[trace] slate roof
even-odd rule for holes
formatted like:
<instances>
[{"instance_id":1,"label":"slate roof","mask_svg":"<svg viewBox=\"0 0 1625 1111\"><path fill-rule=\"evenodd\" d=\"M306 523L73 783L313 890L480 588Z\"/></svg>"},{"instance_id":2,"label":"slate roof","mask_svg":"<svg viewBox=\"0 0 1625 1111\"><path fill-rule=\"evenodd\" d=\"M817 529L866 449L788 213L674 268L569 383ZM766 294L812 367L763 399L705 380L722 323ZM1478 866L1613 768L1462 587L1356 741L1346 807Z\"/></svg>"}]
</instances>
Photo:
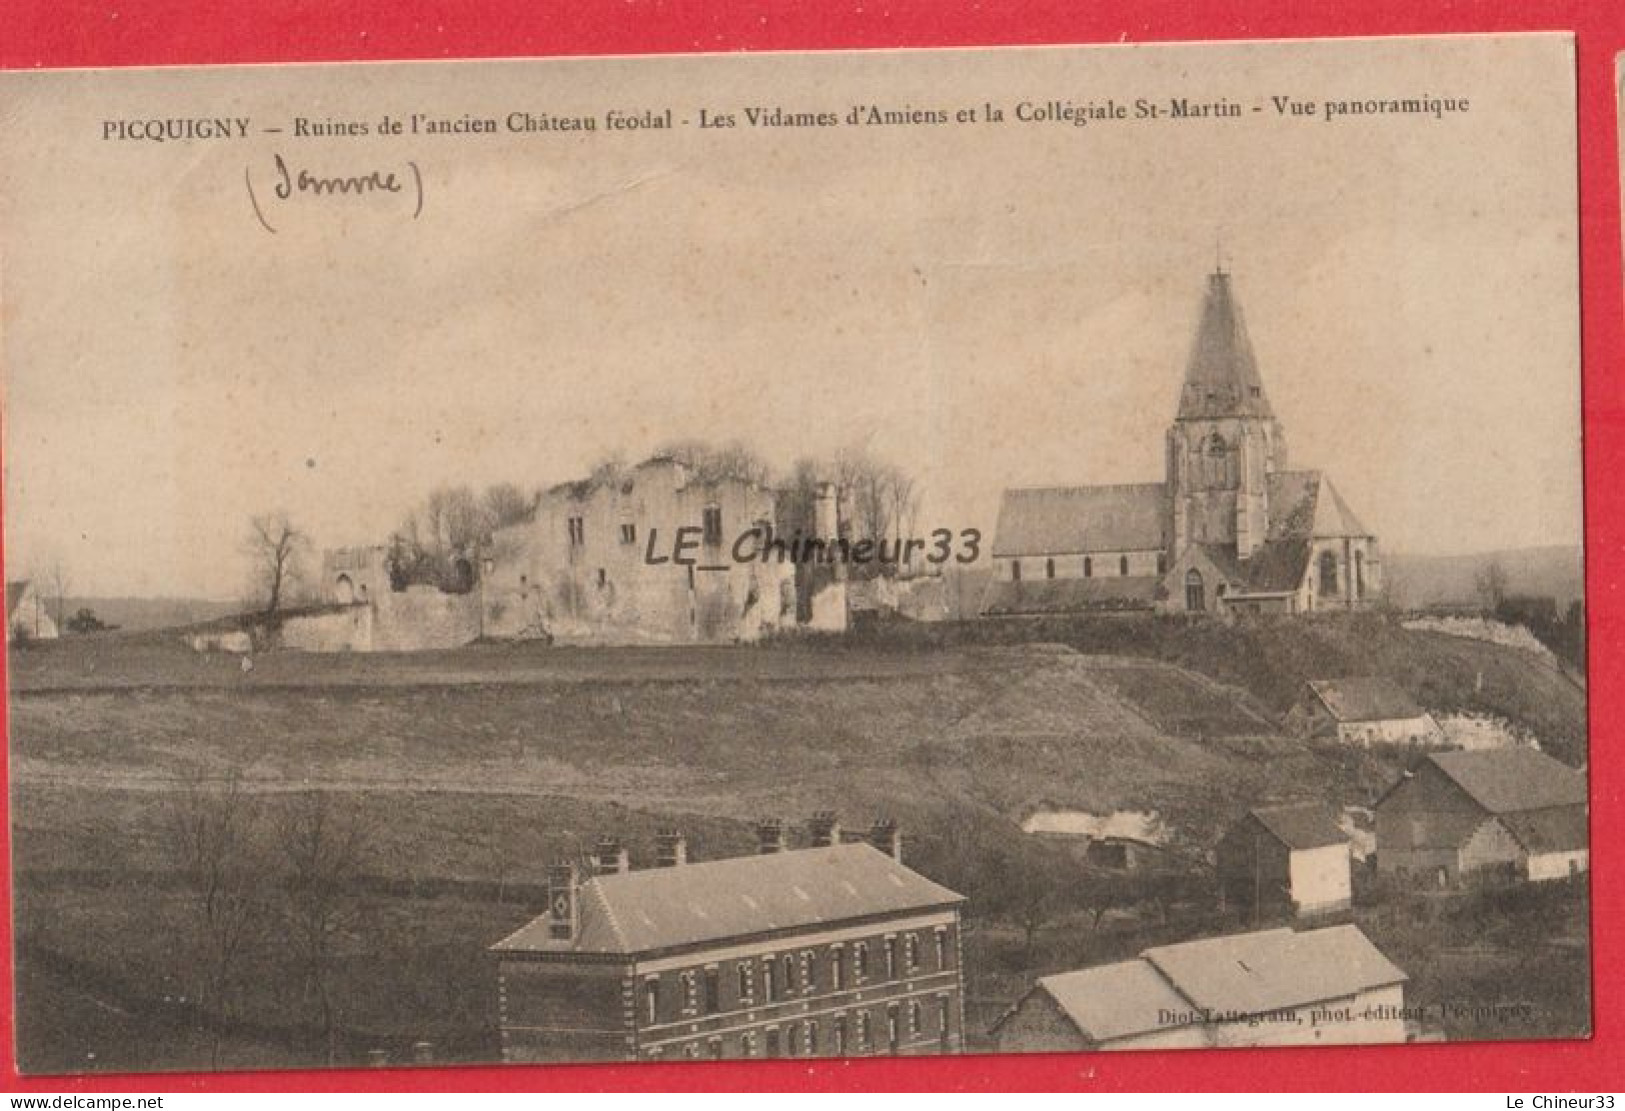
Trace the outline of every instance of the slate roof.
<instances>
[{"instance_id":1,"label":"slate roof","mask_svg":"<svg viewBox=\"0 0 1625 1111\"><path fill-rule=\"evenodd\" d=\"M1141 958L1044 977L1037 981L1038 988L1048 994L1085 1036L1098 1042L1155 1031L1186 1023L1169 1023L1164 1012L1190 1013L1193 1008L1153 966Z\"/></svg>"},{"instance_id":2,"label":"slate roof","mask_svg":"<svg viewBox=\"0 0 1625 1111\"><path fill-rule=\"evenodd\" d=\"M1318 470L1273 472L1266 477L1269 520L1267 538L1271 540L1349 537L1364 537L1372 535L1351 509L1328 477Z\"/></svg>"},{"instance_id":3,"label":"slate roof","mask_svg":"<svg viewBox=\"0 0 1625 1111\"><path fill-rule=\"evenodd\" d=\"M1124 611L1150 609L1154 604L1160 579L1154 576L1124 576L1110 575L1087 578L1068 578L1025 580L1019 582L997 579L990 581L983 598L981 613L992 616L1033 615L1090 611Z\"/></svg>"},{"instance_id":4,"label":"slate roof","mask_svg":"<svg viewBox=\"0 0 1625 1111\"><path fill-rule=\"evenodd\" d=\"M867 843L845 844L596 876L583 881L578 893L578 932L573 940L549 938L549 916L540 916L490 948L496 952L566 952L632 955L869 917L957 906L965 897L925 878Z\"/></svg>"},{"instance_id":5,"label":"slate roof","mask_svg":"<svg viewBox=\"0 0 1625 1111\"><path fill-rule=\"evenodd\" d=\"M1570 852L1587 848L1589 844L1587 813L1584 807L1571 805L1538 810L1501 814L1498 819L1525 851L1534 854L1557 852Z\"/></svg>"},{"instance_id":6,"label":"slate roof","mask_svg":"<svg viewBox=\"0 0 1625 1111\"><path fill-rule=\"evenodd\" d=\"M1587 799L1585 775L1532 748L1507 748L1493 750L1432 753L1428 759L1487 812L1500 815L1559 807L1583 807Z\"/></svg>"},{"instance_id":7,"label":"slate roof","mask_svg":"<svg viewBox=\"0 0 1625 1111\"><path fill-rule=\"evenodd\" d=\"M1311 550L1310 541L1287 539L1267 541L1245 561L1238 559L1233 545L1199 545L1206 556L1238 591L1231 598L1246 594L1276 594L1296 591L1301 585L1307 571Z\"/></svg>"},{"instance_id":8,"label":"slate roof","mask_svg":"<svg viewBox=\"0 0 1625 1111\"><path fill-rule=\"evenodd\" d=\"M1356 677L1338 679L1310 680L1307 686L1338 722L1356 722L1402 720L1420 717L1425 713L1402 688L1389 679L1382 677Z\"/></svg>"},{"instance_id":9,"label":"slate roof","mask_svg":"<svg viewBox=\"0 0 1625 1111\"><path fill-rule=\"evenodd\" d=\"M1317 802L1298 802L1255 808L1248 813L1286 847L1292 850L1306 850L1348 843L1349 837L1338 825L1326 807Z\"/></svg>"},{"instance_id":10,"label":"slate roof","mask_svg":"<svg viewBox=\"0 0 1625 1111\"><path fill-rule=\"evenodd\" d=\"M1349 996L1358 992L1405 981L1408 977L1384 956L1356 926L1345 925L1298 932L1283 928L1199 940L1149 949L1142 955L1184 996L1199 1008L1227 1014L1257 1014Z\"/></svg>"},{"instance_id":11,"label":"slate roof","mask_svg":"<svg viewBox=\"0 0 1625 1111\"><path fill-rule=\"evenodd\" d=\"M1011 556L1157 550L1167 548L1165 487L1162 483L1006 489L1001 500L992 555Z\"/></svg>"},{"instance_id":12,"label":"slate roof","mask_svg":"<svg viewBox=\"0 0 1625 1111\"><path fill-rule=\"evenodd\" d=\"M1273 417L1242 315L1231 290L1230 275L1220 270L1209 276L1207 289L1188 363L1177 416L1181 420L1240 416Z\"/></svg>"}]
</instances>

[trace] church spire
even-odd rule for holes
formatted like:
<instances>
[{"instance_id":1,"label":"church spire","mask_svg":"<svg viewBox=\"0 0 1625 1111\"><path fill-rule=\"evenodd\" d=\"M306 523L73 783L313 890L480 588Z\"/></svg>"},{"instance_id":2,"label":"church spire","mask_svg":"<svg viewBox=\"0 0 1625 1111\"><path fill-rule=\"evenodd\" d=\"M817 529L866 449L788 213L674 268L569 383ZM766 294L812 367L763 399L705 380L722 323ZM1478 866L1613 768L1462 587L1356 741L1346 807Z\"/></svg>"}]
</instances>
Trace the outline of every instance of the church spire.
<instances>
[{"instance_id":1,"label":"church spire","mask_svg":"<svg viewBox=\"0 0 1625 1111\"><path fill-rule=\"evenodd\" d=\"M1274 417L1265 394L1240 309L1235 303L1231 288L1231 275L1219 265L1209 277L1205 302L1188 364L1178 412L1179 420L1197 420L1230 417Z\"/></svg>"}]
</instances>

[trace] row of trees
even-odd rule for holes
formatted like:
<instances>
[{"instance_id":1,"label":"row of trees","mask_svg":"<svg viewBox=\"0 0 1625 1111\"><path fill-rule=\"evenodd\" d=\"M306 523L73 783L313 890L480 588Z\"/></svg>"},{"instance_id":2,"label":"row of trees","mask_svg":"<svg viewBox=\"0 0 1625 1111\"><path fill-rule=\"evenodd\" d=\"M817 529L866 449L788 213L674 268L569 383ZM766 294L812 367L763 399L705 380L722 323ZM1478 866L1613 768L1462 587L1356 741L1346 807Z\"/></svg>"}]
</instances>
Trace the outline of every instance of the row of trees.
<instances>
[{"instance_id":1,"label":"row of trees","mask_svg":"<svg viewBox=\"0 0 1625 1111\"><path fill-rule=\"evenodd\" d=\"M240 770L216 778L195 769L170 797L166 819L167 848L187 891L190 1003L198 1030L211 1040L211 1066L217 1066L223 1031L241 1017L243 989L251 982L276 982L273 977L249 975L248 968L265 960L275 961L295 971L306 1022L321 1035L329 1064L337 1059L336 959L341 945L363 928L367 904L356 897L355 886L374 844L374 826L329 791L306 791L278 797L275 808L250 791Z\"/></svg>"}]
</instances>

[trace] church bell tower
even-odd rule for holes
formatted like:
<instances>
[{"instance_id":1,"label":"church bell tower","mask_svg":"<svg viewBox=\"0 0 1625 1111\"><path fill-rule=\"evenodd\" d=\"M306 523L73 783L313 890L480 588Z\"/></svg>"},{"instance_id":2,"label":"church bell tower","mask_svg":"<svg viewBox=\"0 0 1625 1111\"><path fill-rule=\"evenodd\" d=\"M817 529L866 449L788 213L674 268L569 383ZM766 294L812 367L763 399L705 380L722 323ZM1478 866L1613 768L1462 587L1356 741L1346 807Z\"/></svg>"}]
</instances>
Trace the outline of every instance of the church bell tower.
<instances>
[{"instance_id":1,"label":"church bell tower","mask_svg":"<svg viewBox=\"0 0 1625 1111\"><path fill-rule=\"evenodd\" d=\"M1234 301L1230 274L1221 267L1209 275L1207 289L1183 383L1176 417L1167 434L1167 488L1171 502L1174 557L1191 543L1233 546L1237 557L1245 561L1265 543L1268 530L1268 474L1286 468L1284 435L1266 396L1239 306Z\"/></svg>"}]
</instances>

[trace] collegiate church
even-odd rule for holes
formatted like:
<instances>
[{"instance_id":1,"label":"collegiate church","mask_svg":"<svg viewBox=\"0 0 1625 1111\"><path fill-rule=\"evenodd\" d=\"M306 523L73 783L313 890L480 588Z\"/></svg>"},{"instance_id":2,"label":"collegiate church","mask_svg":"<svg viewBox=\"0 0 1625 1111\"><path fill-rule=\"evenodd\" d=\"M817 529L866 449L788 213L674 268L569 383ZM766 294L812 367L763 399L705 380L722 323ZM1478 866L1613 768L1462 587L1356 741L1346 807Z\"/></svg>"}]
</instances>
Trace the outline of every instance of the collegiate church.
<instances>
[{"instance_id":1,"label":"collegiate church","mask_svg":"<svg viewBox=\"0 0 1625 1111\"><path fill-rule=\"evenodd\" d=\"M1227 271L1211 274L1175 419L1166 436L1166 481L1158 483L1009 489L1003 494L993 550L993 576L981 610L986 617L1100 611L1287 614L1367 608L1381 595L1382 577L1377 541L1321 471L1288 469L1283 431L1268 401Z\"/></svg>"}]
</instances>

